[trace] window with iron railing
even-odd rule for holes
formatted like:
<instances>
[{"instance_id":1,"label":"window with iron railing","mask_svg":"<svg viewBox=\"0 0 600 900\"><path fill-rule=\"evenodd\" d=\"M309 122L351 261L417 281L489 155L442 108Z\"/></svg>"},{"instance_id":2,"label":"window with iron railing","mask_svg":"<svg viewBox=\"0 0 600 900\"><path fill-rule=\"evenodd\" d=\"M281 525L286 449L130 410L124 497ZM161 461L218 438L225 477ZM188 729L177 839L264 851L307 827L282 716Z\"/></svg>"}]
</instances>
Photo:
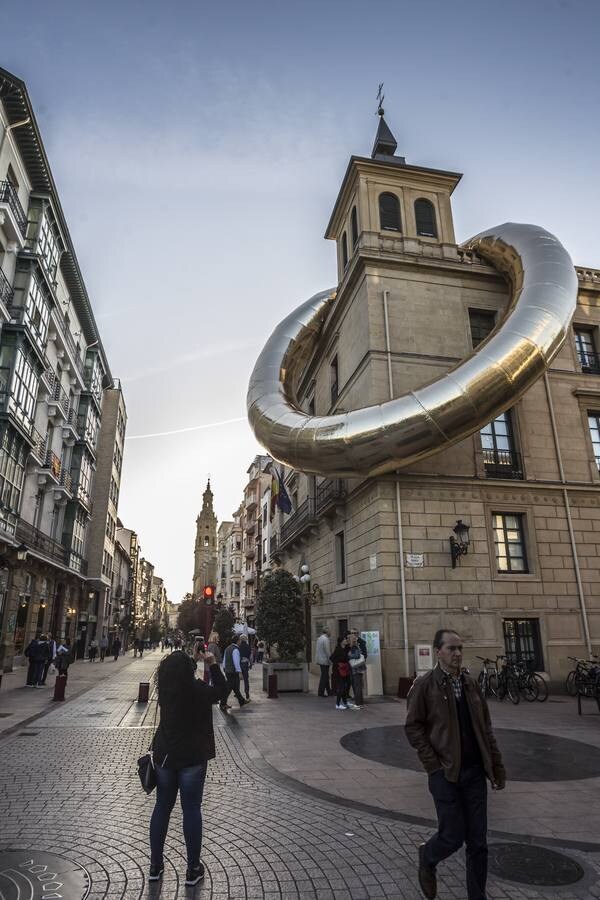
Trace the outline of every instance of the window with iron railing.
<instances>
[{"instance_id":1,"label":"window with iron railing","mask_svg":"<svg viewBox=\"0 0 600 900\"><path fill-rule=\"evenodd\" d=\"M600 374L600 358L597 352L593 329L576 328L574 333L579 363L583 372L593 374Z\"/></svg>"},{"instance_id":2,"label":"window with iron railing","mask_svg":"<svg viewBox=\"0 0 600 900\"><path fill-rule=\"evenodd\" d=\"M480 432L484 464L486 473L489 477L506 478L522 478L523 474L520 454L516 451L512 423L511 411L507 411L485 426Z\"/></svg>"}]
</instances>

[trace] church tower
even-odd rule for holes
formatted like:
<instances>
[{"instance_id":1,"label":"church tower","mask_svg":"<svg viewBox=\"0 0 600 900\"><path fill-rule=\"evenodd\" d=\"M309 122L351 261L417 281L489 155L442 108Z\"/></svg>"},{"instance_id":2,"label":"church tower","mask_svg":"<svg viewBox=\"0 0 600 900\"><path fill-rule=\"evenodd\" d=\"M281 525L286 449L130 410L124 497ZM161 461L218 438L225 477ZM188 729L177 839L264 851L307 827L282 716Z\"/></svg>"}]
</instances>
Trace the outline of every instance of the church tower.
<instances>
[{"instance_id":1,"label":"church tower","mask_svg":"<svg viewBox=\"0 0 600 900\"><path fill-rule=\"evenodd\" d=\"M203 495L202 509L196 521L197 528L196 534L194 558L193 595L194 599L201 599L204 587L208 585L216 585L217 569L217 518L213 508L213 495L209 479Z\"/></svg>"}]
</instances>

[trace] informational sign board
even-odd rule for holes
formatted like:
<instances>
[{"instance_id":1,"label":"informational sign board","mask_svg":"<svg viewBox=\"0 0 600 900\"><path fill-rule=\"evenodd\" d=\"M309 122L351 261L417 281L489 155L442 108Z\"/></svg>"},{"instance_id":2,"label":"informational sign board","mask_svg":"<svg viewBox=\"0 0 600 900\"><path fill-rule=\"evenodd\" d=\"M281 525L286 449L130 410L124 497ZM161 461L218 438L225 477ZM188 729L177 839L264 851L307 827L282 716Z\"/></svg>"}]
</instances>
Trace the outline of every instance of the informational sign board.
<instances>
[{"instance_id":1,"label":"informational sign board","mask_svg":"<svg viewBox=\"0 0 600 900\"><path fill-rule=\"evenodd\" d=\"M424 567L424 553L406 553L406 563L407 567L412 567L419 568Z\"/></svg>"},{"instance_id":2,"label":"informational sign board","mask_svg":"<svg viewBox=\"0 0 600 900\"><path fill-rule=\"evenodd\" d=\"M421 643L417 643L414 648L415 658L415 670L417 675L422 674L434 668L433 650L431 644Z\"/></svg>"},{"instance_id":3,"label":"informational sign board","mask_svg":"<svg viewBox=\"0 0 600 900\"><path fill-rule=\"evenodd\" d=\"M380 631L362 631L361 636L365 642L367 647L367 665L365 694L368 696L379 696L383 695L382 673L380 643Z\"/></svg>"},{"instance_id":4,"label":"informational sign board","mask_svg":"<svg viewBox=\"0 0 600 900\"><path fill-rule=\"evenodd\" d=\"M369 558L370 570L376 570L377 566L377 554L371 554Z\"/></svg>"}]
</instances>

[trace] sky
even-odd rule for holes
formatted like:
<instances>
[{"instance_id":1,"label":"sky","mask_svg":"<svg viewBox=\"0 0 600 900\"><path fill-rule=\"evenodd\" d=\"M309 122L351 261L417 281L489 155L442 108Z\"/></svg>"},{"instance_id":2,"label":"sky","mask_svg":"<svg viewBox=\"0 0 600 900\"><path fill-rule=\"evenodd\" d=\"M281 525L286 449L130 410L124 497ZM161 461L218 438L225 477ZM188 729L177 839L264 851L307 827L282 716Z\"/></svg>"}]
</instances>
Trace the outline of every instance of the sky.
<instances>
[{"instance_id":1,"label":"sky","mask_svg":"<svg viewBox=\"0 0 600 900\"><path fill-rule=\"evenodd\" d=\"M125 525L138 531L143 554L154 563L173 601L191 589L195 523L209 472L219 520L229 519L241 500L248 465L260 450L245 419L245 393L255 359L275 325L302 300L335 283L335 247L322 237L350 155L369 155L377 126L375 99L379 82L384 82L386 119L407 162L465 173L452 199L458 241L506 220L538 223L558 235L577 264L600 268L598 233L600 118L598 114L600 5L594 0L506 0L502 3L383 0L371 5L353 0L305 0L294 3L231 0L226 4L179 0L105 0L101 3L34 0L22 7L1 0L0 65L26 81L114 377L120 377L129 414L119 514Z\"/></svg>"}]
</instances>

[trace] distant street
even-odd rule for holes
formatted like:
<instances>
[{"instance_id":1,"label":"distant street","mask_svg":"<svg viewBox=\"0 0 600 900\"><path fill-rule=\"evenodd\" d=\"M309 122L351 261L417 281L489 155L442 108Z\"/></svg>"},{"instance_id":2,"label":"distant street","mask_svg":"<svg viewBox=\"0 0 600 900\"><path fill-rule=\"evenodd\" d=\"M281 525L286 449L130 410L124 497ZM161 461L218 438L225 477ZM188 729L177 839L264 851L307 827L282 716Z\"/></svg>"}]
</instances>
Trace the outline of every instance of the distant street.
<instances>
[{"instance_id":1,"label":"distant street","mask_svg":"<svg viewBox=\"0 0 600 900\"><path fill-rule=\"evenodd\" d=\"M40 692L16 687L0 695L0 710L7 711L18 695L25 711L29 702L39 717L0 738L4 763L1 770L0 845L9 850L59 854L67 867L77 863L89 876L89 900L153 897L173 898L190 897L288 900L366 900L370 898L418 899L415 863L415 846L430 834L431 808L423 776L410 761L402 733L381 744L381 730L403 724L405 703L392 700L370 702L362 711L336 711L331 700L310 695L280 695L279 700L267 700L260 690L259 677L253 677L253 704L226 716L216 710L217 758L210 766L204 805L205 838L202 856L208 872L203 886L189 890L181 884L186 866L179 807L175 808L167 842L165 878L157 887L148 883L148 823L154 800L141 792L134 765L149 743L155 704L136 705L138 681L149 679L162 654L158 650L137 659L118 661L108 678L99 664L77 663L69 681L74 695L78 678L87 677L86 690L74 699L40 712ZM511 782L504 795L490 798L491 856L498 844L522 844L530 833L582 869L582 878L570 887L534 887L491 876L489 894L492 899L600 898L600 851L598 817L594 810L600 795L600 776L577 780L563 770L563 780ZM581 759L590 759L600 744L597 714L577 720L574 700L555 703L491 707L501 741L517 728L580 742ZM439 868L441 900L464 900L462 860L460 855ZM545 756L538 764L549 772L551 762L576 767L548 737ZM0 881L3 900L18 896L13 882ZM64 900L79 900L83 889L74 886L72 893L56 892ZM521 758L521 778L527 776L529 762ZM373 735L371 742L361 743L360 732ZM357 753L379 755L379 762Z\"/></svg>"}]
</instances>

